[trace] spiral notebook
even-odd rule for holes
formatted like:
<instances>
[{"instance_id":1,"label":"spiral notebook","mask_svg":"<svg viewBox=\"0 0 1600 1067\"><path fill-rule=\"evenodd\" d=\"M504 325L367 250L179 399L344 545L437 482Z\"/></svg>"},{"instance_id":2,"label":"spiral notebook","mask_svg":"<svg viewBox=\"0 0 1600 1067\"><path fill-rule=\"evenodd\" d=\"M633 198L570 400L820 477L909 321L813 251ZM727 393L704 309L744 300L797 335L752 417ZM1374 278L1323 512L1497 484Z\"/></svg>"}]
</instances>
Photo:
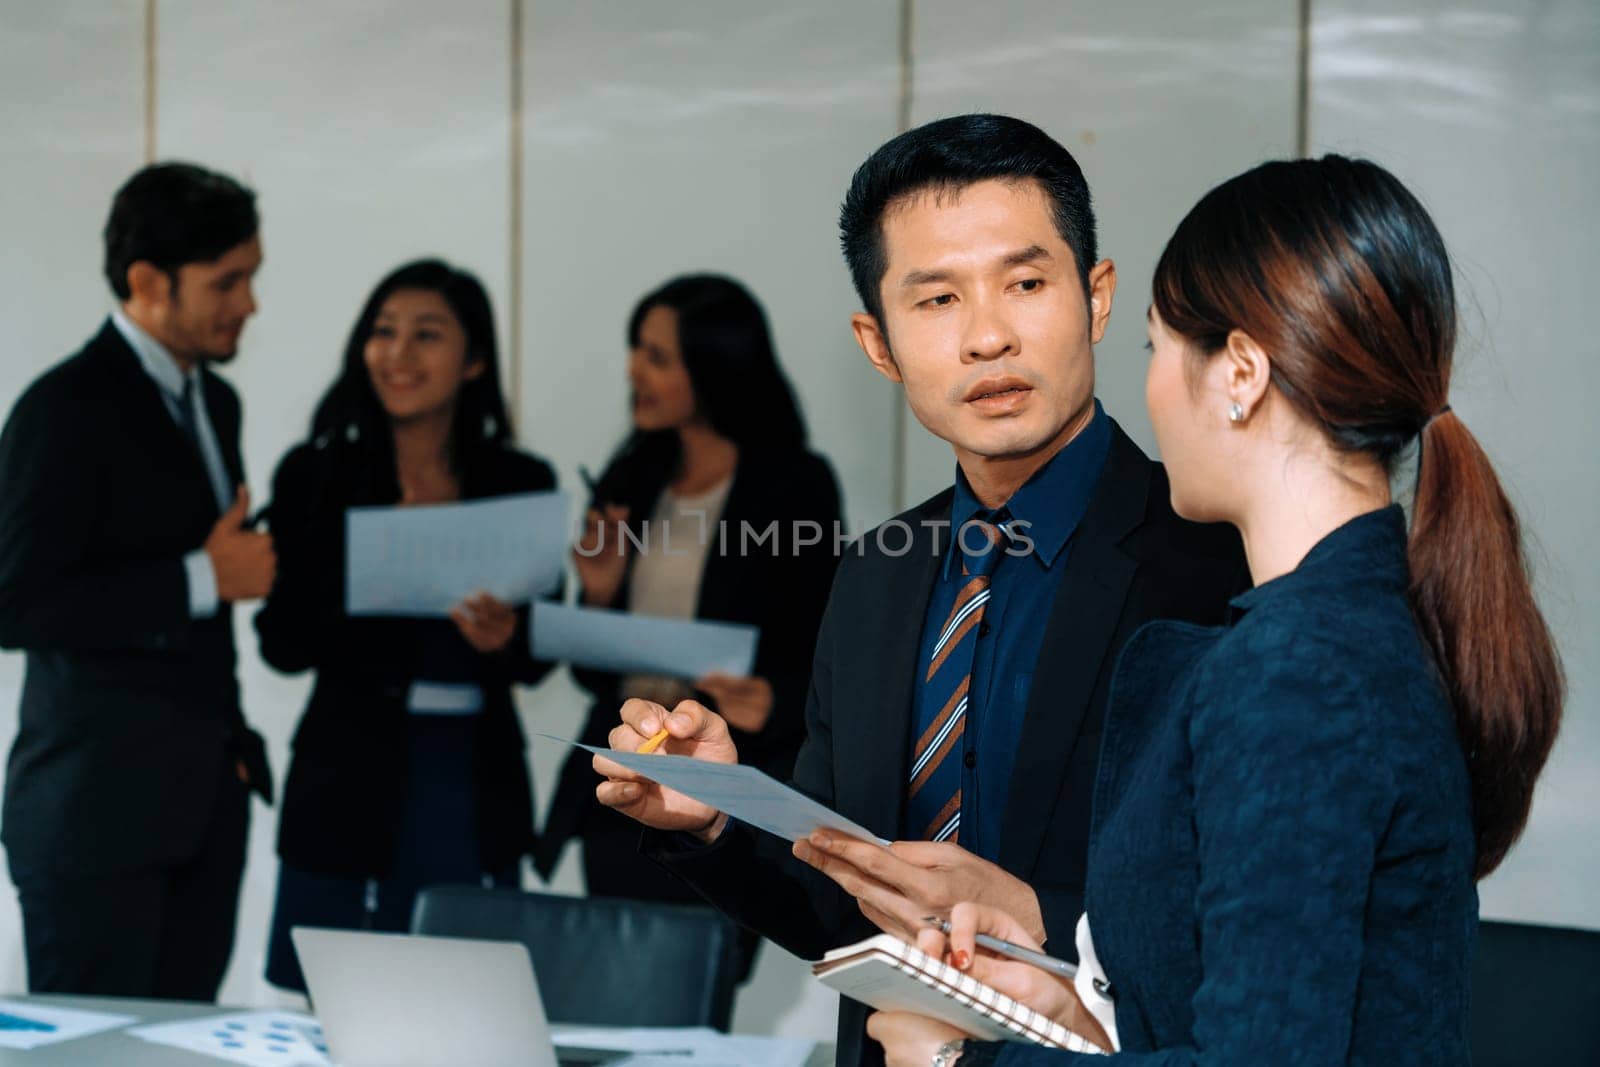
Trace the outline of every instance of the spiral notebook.
<instances>
[{"instance_id":1,"label":"spiral notebook","mask_svg":"<svg viewBox=\"0 0 1600 1067\"><path fill-rule=\"evenodd\" d=\"M890 935L883 934L831 951L812 966L813 974L835 991L883 1011L906 1011L938 1019L982 1039L1030 1042L1048 1047L1096 1054L1105 1051L1053 1020Z\"/></svg>"}]
</instances>

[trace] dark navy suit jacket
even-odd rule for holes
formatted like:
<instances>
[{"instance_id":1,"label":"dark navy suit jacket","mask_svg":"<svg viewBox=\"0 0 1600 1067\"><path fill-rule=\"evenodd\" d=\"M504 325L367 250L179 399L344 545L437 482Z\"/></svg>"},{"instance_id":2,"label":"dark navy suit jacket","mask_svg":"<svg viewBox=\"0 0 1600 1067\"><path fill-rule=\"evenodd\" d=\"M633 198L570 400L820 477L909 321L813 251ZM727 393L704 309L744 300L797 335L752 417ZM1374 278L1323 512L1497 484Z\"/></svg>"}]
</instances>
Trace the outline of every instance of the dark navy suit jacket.
<instances>
[{"instance_id":1,"label":"dark navy suit jacket","mask_svg":"<svg viewBox=\"0 0 1600 1067\"><path fill-rule=\"evenodd\" d=\"M27 650L18 732L9 754L2 837L13 872L95 876L185 864L203 846L223 782L238 759L245 762L254 788L271 793L264 746L242 717L236 678L231 604L208 616L191 619L183 557L203 544L218 517L217 501L202 461L126 341L108 319L81 351L46 372L18 399L0 435L0 646ZM244 481L239 445L241 405L230 385L202 369L203 394L230 480Z\"/></svg>"},{"instance_id":2,"label":"dark navy suit jacket","mask_svg":"<svg viewBox=\"0 0 1600 1067\"><path fill-rule=\"evenodd\" d=\"M1294 571L1235 598L1235 622L1223 629L1156 621L1130 640L1115 674L1096 788L1086 900L1096 951L1113 986L1124 1061L1142 1064L1387 1064L1466 1063L1469 980L1477 917L1474 839L1466 765L1447 698L1407 602L1406 529L1398 507L1358 516L1320 542ZM966 1064L1064 1064L1080 1054L983 1044L961 1059Z\"/></svg>"}]
</instances>

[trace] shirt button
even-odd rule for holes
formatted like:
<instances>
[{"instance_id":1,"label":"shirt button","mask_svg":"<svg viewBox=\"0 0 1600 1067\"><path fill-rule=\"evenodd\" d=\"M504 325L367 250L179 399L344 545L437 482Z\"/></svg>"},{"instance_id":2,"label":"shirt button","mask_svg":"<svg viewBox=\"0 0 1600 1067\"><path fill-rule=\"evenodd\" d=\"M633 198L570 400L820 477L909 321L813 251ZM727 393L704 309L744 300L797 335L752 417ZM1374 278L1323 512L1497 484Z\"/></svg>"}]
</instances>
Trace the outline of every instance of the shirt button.
<instances>
[{"instance_id":1,"label":"shirt button","mask_svg":"<svg viewBox=\"0 0 1600 1067\"><path fill-rule=\"evenodd\" d=\"M977 760L975 752L970 751L965 753L963 762L968 769L975 768Z\"/></svg>"},{"instance_id":2,"label":"shirt button","mask_svg":"<svg viewBox=\"0 0 1600 1067\"><path fill-rule=\"evenodd\" d=\"M988 636L990 629L990 623L986 620L980 622L978 629L978 635L980 638Z\"/></svg>"}]
</instances>

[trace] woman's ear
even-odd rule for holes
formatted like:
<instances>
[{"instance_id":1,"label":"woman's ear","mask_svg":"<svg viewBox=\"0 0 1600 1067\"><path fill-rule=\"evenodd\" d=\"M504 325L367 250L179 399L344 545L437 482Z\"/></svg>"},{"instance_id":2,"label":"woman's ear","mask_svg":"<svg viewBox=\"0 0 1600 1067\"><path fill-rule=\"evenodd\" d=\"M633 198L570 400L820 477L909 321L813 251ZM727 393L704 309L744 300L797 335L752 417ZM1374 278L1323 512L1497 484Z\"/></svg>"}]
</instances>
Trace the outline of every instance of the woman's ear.
<instances>
[{"instance_id":1,"label":"woman's ear","mask_svg":"<svg viewBox=\"0 0 1600 1067\"><path fill-rule=\"evenodd\" d=\"M1271 363L1264 349L1245 331L1235 329L1229 333L1220 362L1223 379L1221 384L1228 406L1228 420L1237 424L1248 422L1263 400L1271 380Z\"/></svg>"}]
</instances>

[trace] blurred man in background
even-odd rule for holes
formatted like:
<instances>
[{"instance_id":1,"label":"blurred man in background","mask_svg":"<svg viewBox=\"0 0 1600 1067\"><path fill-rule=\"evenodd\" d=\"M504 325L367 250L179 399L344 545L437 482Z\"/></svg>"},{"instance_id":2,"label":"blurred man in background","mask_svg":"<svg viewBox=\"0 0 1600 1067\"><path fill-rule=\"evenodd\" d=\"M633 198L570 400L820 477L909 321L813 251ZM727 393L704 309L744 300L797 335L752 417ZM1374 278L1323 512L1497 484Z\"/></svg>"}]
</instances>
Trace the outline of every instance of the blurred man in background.
<instances>
[{"instance_id":1,"label":"blurred man in background","mask_svg":"<svg viewBox=\"0 0 1600 1067\"><path fill-rule=\"evenodd\" d=\"M266 595L276 572L271 539L250 529L239 442L241 407L235 391L209 369L234 357L244 323L256 310L251 284L262 259L254 194L233 180L190 164L161 164L139 170L117 193L105 231L105 274L120 305L83 349L43 374L18 400L0 434L0 645L27 650L18 734L9 756L1 834L22 908L29 986L32 991L213 1000L231 952L252 788L270 802L270 777L261 740L243 721L236 678L231 604Z\"/></svg>"}]
</instances>

